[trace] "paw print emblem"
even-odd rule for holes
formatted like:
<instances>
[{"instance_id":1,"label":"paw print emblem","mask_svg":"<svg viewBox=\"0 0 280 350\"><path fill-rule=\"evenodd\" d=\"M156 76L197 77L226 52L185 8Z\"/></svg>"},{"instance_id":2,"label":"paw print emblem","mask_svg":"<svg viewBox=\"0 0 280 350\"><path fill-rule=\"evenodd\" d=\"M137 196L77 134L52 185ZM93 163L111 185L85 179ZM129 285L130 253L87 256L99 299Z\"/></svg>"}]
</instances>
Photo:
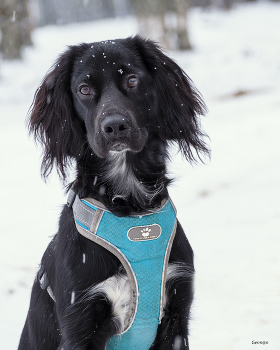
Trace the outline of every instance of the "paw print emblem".
<instances>
[{"instance_id":1,"label":"paw print emblem","mask_svg":"<svg viewBox=\"0 0 280 350\"><path fill-rule=\"evenodd\" d=\"M148 237L150 235L151 229L150 229L147 227L141 230L142 237L143 236L144 237Z\"/></svg>"},{"instance_id":2,"label":"paw print emblem","mask_svg":"<svg viewBox=\"0 0 280 350\"><path fill-rule=\"evenodd\" d=\"M161 233L161 227L157 224L152 224L152 225L131 227L127 232L127 236L129 240L136 242L147 241L156 239L160 237Z\"/></svg>"}]
</instances>

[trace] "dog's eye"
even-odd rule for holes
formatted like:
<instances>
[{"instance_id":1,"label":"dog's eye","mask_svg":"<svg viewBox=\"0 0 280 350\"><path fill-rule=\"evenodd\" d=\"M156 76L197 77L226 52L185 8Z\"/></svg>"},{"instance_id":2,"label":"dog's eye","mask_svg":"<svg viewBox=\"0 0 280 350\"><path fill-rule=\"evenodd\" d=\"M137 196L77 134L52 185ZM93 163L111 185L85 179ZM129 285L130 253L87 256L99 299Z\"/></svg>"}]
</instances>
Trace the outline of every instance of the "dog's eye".
<instances>
[{"instance_id":1,"label":"dog's eye","mask_svg":"<svg viewBox=\"0 0 280 350\"><path fill-rule=\"evenodd\" d=\"M127 83L128 87L132 88L136 86L138 82L137 78L135 77L129 77L127 81Z\"/></svg>"},{"instance_id":2,"label":"dog's eye","mask_svg":"<svg viewBox=\"0 0 280 350\"><path fill-rule=\"evenodd\" d=\"M91 95L91 90L89 86L85 85L81 85L79 88L79 92L80 90L81 94L86 95Z\"/></svg>"}]
</instances>

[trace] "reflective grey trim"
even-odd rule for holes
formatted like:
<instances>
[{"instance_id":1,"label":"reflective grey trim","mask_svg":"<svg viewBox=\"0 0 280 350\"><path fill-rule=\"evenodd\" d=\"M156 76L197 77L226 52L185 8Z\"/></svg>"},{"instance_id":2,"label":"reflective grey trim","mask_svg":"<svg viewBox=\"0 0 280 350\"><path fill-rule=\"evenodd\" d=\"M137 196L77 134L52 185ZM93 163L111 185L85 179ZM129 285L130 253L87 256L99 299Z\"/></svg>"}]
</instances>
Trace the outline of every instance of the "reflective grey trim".
<instances>
[{"instance_id":1,"label":"reflective grey trim","mask_svg":"<svg viewBox=\"0 0 280 350\"><path fill-rule=\"evenodd\" d=\"M177 211L175 206L173 202L170 197L168 197L167 201L168 199L171 204L175 213L176 218L177 216Z\"/></svg>"},{"instance_id":2,"label":"reflective grey trim","mask_svg":"<svg viewBox=\"0 0 280 350\"><path fill-rule=\"evenodd\" d=\"M91 225L95 215L96 211L85 204L80 200L78 196L76 196L76 197L73 204L73 208L74 216L75 220L77 220L82 224L90 229Z\"/></svg>"},{"instance_id":3,"label":"reflective grey trim","mask_svg":"<svg viewBox=\"0 0 280 350\"><path fill-rule=\"evenodd\" d=\"M97 230L103 215L104 211L100 209L97 209L94 216L90 227L90 231L94 234L96 234Z\"/></svg>"},{"instance_id":4,"label":"reflective grey trim","mask_svg":"<svg viewBox=\"0 0 280 350\"><path fill-rule=\"evenodd\" d=\"M88 202L95 207L103 210L104 211L108 211L106 207L100 202L93 198L87 197L88 198L83 198L83 200Z\"/></svg>"},{"instance_id":5,"label":"reflective grey trim","mask_svg":"<svg viewBox=\"0 0 280 350\"><path fill-rule=\"evenodd\" d=\"M159 211L167 204L168 200L170 201L174 209L176 215L176 210L172 202L168 197L167 199L163 199L159 207L157 207L151 211L140 213L142 214L133 214L129 216L132 217L136 217L150 215L154 214L154 213ZM102 203L93 198L87 197L88 198L83 198L83 200L89 203L95 207L104 211L110 212Z\"/></svg>"},{"instance_id":6,"label":"reflective grey trim","mask_svg":"<svg viewBox=\"0 0 280 350\"><path fill-rule=\"evenodd\" d=\"M169 259L170 254L173 243L177 228L177 218L176 218L172 233L169 239L165 253L162 278L161 289L160 311L159 322L160 325L161 321L163 313L163 307L166 303L166 292L165 294L166 286L166 280L167 270ZM172 203L171 201L171 203L176 213L176 211Z\"/></svg>"}]
</instances>

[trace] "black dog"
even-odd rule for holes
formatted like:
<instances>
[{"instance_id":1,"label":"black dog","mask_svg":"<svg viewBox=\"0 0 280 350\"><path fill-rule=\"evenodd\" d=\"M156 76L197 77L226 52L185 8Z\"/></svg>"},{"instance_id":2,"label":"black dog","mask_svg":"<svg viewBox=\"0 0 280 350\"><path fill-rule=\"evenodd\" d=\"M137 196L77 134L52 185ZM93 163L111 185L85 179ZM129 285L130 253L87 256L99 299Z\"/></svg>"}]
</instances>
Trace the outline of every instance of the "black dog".
<instances>
[{"instance_id":1,"label":"black dog","mask_svg":"<svg viewBox=\"0 0 280 350\"><path fill-rule=\"evenodd\" d=\"M63 180L67 178L67 166L76 163L76 180L69 185L79 198L91 197L99 201L112 213L118 217L132 216L155 211L168 196L167 187L171 180L166 176L167 147L169 142L177 142L182 152L190 163L200 156L209 154L200 126L199 116L205 113L204 103L187 75L152 42L137 37L73 46L60 56L37 90L30 114L29 127L44 148L42 175L47 177L55 165ZM41 267L33 287L30 307L19 345L19 350L90 350L105 349L108 339L121 330L125 311L115 305L124 301L111 300L109 296L110 283L120 286L126 275L119 260L110 252L79 234L75 226L72 207L65 206L61 214L58 233L54 237L42 258ZM188 322L193 293L192 280L194 271L192 250L179 222L169 258L166 285L166 301L156 335L149 349L188 349ZM129 286L125 285L119 296L129 303ZM90 298L88 292L101 286L99 292ZM73 291L75 291L75 302L73 302Z\"/></svg>"}]
</instances>

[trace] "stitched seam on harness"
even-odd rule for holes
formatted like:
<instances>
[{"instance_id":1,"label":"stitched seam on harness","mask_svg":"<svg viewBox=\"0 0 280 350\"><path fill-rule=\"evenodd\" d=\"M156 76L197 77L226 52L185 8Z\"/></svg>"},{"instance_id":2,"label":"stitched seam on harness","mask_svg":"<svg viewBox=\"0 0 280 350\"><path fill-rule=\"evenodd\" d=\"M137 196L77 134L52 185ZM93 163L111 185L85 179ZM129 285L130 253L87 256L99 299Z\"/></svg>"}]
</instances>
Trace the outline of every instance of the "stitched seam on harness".
<instances>
[{"instance_id":1,"label":"stitched seam on harness","mask_svg":"<svg viewBox=\"0 0 280 350\"><path fill-rule=\"evenodd\" d=\"M85 223L90 226L92 224L88 222L83 218L81 217L76 214L76 217L81 221Z\"/></svg>"},{"instance_id":2,"label":"stitched seam on harness","mask_svg":"<svg viewBox=\"0 0 280 350\"><path fill-rule=\"evenodd\" d=\"M91 213L93 212L88 209L84 207L79 203L79 207L88 212L91 214L93 214Z\"/></svg>"}]
</instances>

